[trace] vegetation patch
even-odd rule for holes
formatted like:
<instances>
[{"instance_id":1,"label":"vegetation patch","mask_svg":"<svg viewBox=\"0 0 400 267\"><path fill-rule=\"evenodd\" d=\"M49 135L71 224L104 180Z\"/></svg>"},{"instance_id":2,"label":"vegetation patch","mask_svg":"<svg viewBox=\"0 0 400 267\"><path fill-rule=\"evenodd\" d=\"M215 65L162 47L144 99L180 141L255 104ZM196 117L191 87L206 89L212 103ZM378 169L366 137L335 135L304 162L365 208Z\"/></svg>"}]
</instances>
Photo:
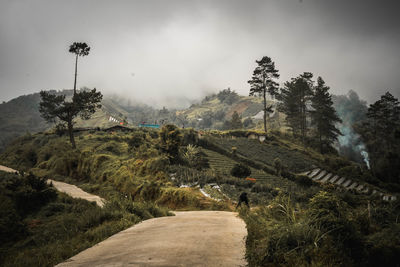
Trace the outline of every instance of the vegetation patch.
<instances>
[{"instance_id":1,"label":"vegetation patch","mask_svg":"<svg viewBox=\"0 0 400 267\"><path fill-rule=\"evenodd\" d=\"M247 224L248 234L246 242L246 258L250 266L376 266L383 263L387 266L395 266L397 261L396 256L400 251L399 243L396 237L392 238L387 235L388 231L398 232L399 226L397 219L400 213L398 204L376 203L372 209L369 202L359 198L356 207L349 207L355 203L347 202L345 196L322 191L311 197L307 202L296 202L289 195L278 194L268 206L262 206L253 210L241 209L240 214ZM386 220L381 220L380 214L383 210L391 213Z\"/></svg>"},{"instance_id":2,"label":"vegetation patch","mask_svg":"<svg viewBox=\"0 0 400 267\"><path fill-rule=\"evenodd\" d=\"M33 175L20 176L0 171L0 197L1 201L0 218L0 266L52 266L65 260L83 250L128 227L145 219L168 215L168 210L149 202L133 202L126 198L120 197L109 198L105 208L100 208L94 203L79 199L75 199L61 193L57 193L53 188L47 185L44 180Z\"/></svg>"}]
</instances>

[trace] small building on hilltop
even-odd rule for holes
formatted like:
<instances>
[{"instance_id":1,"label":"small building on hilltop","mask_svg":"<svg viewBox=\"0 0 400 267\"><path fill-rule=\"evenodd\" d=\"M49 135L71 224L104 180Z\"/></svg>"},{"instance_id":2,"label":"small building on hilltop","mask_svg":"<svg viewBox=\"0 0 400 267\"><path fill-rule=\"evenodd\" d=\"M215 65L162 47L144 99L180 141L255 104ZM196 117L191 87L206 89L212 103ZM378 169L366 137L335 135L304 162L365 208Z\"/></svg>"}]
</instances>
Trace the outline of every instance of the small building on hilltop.
<instances>
[{"instance_id":1,"label":"small building on hilltop","mask_svg":"<svg viewBox=\"0 0 400 267\"><path fill-rule=\"evenodd\" d=\"M120 125L116 125L105 129L104 130L104 131L109 132L113 132L117 131L124 132L130 132L134 130L131 128L129 128L125 126Z\"/></svg>"}]
</instances>

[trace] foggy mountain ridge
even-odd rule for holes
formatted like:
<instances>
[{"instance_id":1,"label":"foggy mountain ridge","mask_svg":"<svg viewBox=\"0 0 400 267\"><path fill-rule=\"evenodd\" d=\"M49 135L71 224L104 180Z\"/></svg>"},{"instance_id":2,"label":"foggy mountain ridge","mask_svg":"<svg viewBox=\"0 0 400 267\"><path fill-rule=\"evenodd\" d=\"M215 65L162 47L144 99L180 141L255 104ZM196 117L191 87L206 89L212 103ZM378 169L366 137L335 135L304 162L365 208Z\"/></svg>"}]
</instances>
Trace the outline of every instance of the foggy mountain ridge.
<instances>
[{"instance_id":1,"label":"foggy mountain ridge","mask_svg":"<svg viewBox=\"0 0 400 267\"><path fill-rule=\"evenodd\" d=\"M166 107L158 109L145 103L129 99L116 93L110 95L105 95L102 102L102 108L95 113L90 120L84 121L78 119L75 127L109 127L124 121L128 122L130 126L135 126L142 122L155 123L163 122L176 124L180 127L184 126L198 128L213 128L222 129L224 120L230 120L234 110L238 112L242 119L251 118L257 122L256 116L262 111L261 98L242 96L231 104L221 103L217 98L217 94L210 94L201 100L191 101L191 105L181 109ZM42 119L38 110L40 99L39 93L17 97L0 105L0 111L2 115L0 119L0 150L4 148L12 139L28 132L32 133L46 130L53 127ZM350 91L345 95L333 95L332 99L336 110L343 123L337 125L343 135L338 137L337 148L340 154L361 164L364 160L363 154L366 149L360 138L353 130L353 124L364 120L368 102L360 99L355 91ZM53 93L72 95L72 90L49 90ZM207 121L207 116L212 117Z\"/></svg>"}]
</instances>

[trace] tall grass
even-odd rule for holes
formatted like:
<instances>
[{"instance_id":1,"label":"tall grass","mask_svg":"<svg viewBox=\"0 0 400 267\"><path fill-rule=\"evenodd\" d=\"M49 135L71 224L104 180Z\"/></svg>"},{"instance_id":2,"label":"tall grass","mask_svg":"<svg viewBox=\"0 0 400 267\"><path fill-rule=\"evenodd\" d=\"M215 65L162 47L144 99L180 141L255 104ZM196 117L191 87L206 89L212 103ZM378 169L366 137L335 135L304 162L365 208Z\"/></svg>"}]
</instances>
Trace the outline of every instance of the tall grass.
<instances>
[{"instance_id":1,"label":"tall grass","mask_svg":"<svg viewBox=\"0 0 400 267\"><path fill-rule=\"evenodd\" d=\"M7 174L7 177L0 177L2 182L0 193L0 199L3 199L0 224L1 233L0 260L0 266L52 266L103 240L108 237L136 223L149 218L171 215L166 208L161 207L151 202L135 202L127 197L116 195L108 200L104 208L100 208L94 203L79 199L72 198L62 193L58 193L55 198L47 199L46 187L37 192L48 201L36 202L36 209L27 210L24 206L29 205L33 200L17 205L22 193L32 198L31 193L34 188L41 188L27 181L28 184L19 182L22 178L18 176ZM4 221L6 213L8 220ZM14 207L18 208L13 214ZM36 195L32 199L38 199Z\"/></svg>"},{"instance_id":2,"label":"tall grass","mask_svg":"<svg viewBox=\"0 0 400 267\"><path fill-rule=\"evenodd\" d=\"M250 211L246 209L240 210L241 217L245 220L248 231L246 242L246 258L250 266L382 266L396 266L397 262L396 255L400 252L398 233L400 229L397 219L400 213L398 208L390 207L383 203L377 204L380 210L385 210L392 213L385 221L377 217L380 212L370 212L370 217L367 216L365 202L361 201L357 207L351 209L341 196L323 191L310 198L308 205L297 205L289 196L280 194L267 206L262 206ZM388 236L389 230L393 233L392 237Z\"/></svg>"}]
</instances>

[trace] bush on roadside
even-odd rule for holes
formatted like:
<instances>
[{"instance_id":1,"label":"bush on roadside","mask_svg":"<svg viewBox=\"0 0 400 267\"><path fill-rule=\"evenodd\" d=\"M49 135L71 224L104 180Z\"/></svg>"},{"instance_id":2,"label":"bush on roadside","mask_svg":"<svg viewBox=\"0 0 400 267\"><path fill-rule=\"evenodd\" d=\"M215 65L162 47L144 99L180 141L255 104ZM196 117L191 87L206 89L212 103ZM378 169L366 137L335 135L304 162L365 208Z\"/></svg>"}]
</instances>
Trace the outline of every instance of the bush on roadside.
<instances>
[{"instance_id":1,"label":"bush on roadside","mask_svg":"<svg viewBox=\"0 0 400 267\"><path fill-rule=\"evenodd\" d=\"M247 177L251 175L251 169L247 166L241 163L239 163L234 165L230 172L231 175L239 178L243 178Z\"/></svg>"}]
</instances>

